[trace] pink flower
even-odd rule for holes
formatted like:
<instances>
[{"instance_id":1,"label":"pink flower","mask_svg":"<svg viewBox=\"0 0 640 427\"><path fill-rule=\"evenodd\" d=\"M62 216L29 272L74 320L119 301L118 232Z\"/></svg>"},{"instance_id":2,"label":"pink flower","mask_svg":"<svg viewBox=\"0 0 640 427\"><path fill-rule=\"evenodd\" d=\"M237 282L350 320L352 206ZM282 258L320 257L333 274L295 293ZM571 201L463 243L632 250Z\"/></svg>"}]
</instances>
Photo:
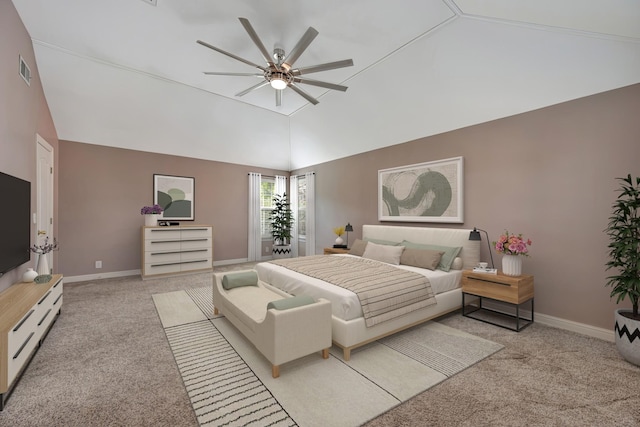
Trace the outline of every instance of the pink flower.
<instances>
[{"instance_id":1,"label":"pink flower","mask_svg":"<svg viewBox=\"0 0 640 427\"><path fill-rule=\"evenodd\" d=\"M525 241L521 234L511 234L506 230L505 233L500 236L497 241L494 241L493 244L495 248L498 253L502 253L510 255L519 255L528 256L528 248L532 243L530 239L528 239Z\"/></svg>"}]
</instances>

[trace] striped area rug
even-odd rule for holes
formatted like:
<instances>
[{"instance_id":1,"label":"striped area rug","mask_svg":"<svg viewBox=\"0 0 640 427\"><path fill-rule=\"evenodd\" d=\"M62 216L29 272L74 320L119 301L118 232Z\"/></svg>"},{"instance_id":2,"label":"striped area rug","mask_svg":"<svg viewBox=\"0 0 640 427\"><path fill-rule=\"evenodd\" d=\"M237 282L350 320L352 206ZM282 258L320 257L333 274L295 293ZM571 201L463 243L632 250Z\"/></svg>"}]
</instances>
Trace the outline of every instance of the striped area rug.
<instances>
[{"instance_id":1,"label":"striped area rug","mask_svg":"<svg viewBox=\"0 0 640 427\"><path fill-rule=\"evenodd\" d=\"M208 320L164 329L198 420L201 426L244 426L252 423L258 426L297 426L270 392L212 323Z\"/></svg>"},{"instance_id":2,"label":"striped area rug","mask_svg":"<svg viewBox=\"0 0 640 427\"><path fill-rule=\"evenodd\" d=\"M280 378L271 378L271 364L222 316L213 316L211 288L198 288L175 293L153 295L161 322L167 311L171 316L164 329L200 426L320 426L345 427L358 426L370 420L500 350L503 346L432 321L353 350L351 361L342 360L342 350L331 348L331 357L325 361L318 353L282 365ZM180 300L178 320L172 299ZM185 302L184 297L193 300L192 305Z\"/></svg>"}]
</instances>

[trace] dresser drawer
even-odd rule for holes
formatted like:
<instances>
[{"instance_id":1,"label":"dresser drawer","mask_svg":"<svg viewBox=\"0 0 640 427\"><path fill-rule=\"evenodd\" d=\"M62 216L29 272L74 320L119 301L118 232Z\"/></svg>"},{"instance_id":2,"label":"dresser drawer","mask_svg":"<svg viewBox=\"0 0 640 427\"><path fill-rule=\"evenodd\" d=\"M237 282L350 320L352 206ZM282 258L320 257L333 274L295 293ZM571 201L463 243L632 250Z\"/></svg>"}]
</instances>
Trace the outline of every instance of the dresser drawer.
<instances>
[{"instance_id":1,"label":"dresser drawer","mask_svg":"<svg viewBox=\"0 0 640 427\"><path fill-rule=\"evenodd\" d=\"M205 248L203 249L195 249L183 252L182 251L181 257L181 261L204 260L211 260L211 248Z\"/></svg>"},{"instance_id":2,"label":"dresser drawer","mask_svg":"<svg viewBox=\"0 0 640 427\"><path fill-rule=\"evenodd\" d=\"M181 271L181 264L178 260L177 262L169 264L145 264L145 269L144 274L147 275L168 274L172 273L176 273Z\"/></svg>"},{"instance_id":3,"label":"dresser drawer","mask_svg":"<svg viewBox=\"0 0 640 427\"><path fill-rule=\"evenodd\" d=\"M181 240L181 231L179 228L161 227L156 227L152 228L144 228L144 240Z\"/></svg>"},{"instance_id":4,"label":"dresser drawer","mask_svg":"<svg viewBox=\"0 0 640 427\"><path fill-rule=\"evenodd\" d=\"M190 238L181 242L181 250L204 249L211 248L212 244L211 238Z\"/></svg>"},{"instance_id":5,"label":"dresser drawer","mask_svg":"<svg viewBox=\"0 0 640 427\"><path fill-rule=\"evenodd\" d=\"M185 272L193 270L210 269L212 268L212 263L210 259L206 260L197 260L187 261L181 264L181 272Z\"/></svg>"},{"instance_id":6,"label":"dresser drawer","mask_svg":"<svg viewBox=\"0 0 640 427\"><path fill-rule=\"evenodd\" d=\"M181 248L181 240L159 240L153 240L149 240L145 241L145 251L148 252L161 251L165 252L172 251L179 251Z\"/></svg>"},{"instance_id":7,"label":"dresser drawer","mask_svg":"<svg viewBox=\"0 0 640 427\"><path fill-rule=\"evenodd\" d=\"M181 239L202 238L212 238L212 227L189 227L181 230Z\"/></svg>"},{"instance_id":8,"label":"dresser drawer","mask_svg":"<svg viewBox=\"0 0 640 427\"><path fill-rule=\"evenodd\" d=\"M152 264L173 263L180 262L181 258L181 253L180 249L175 251L167 252L149 252L145 253L145 264Z\"/></svg>"}]
</instances>

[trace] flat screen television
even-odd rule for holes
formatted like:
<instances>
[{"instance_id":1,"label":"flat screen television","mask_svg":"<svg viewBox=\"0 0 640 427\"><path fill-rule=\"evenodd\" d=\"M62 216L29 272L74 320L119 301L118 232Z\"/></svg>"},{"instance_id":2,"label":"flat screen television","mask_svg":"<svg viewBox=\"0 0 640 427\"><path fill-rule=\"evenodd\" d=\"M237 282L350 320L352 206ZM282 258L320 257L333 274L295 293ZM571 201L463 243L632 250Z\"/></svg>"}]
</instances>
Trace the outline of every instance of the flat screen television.
<instances>
[{"instance_id":1,"label":"flat screen television","mask_svg":"<svg viewBox=\"0 0 640 427\"><path fill-rule=\"evenodd\" d=\"M31 225L30 221L31 215L31 183L7 174L0 172L0 214L0 276L30 260Z\"/></svg>"}]
</instances>

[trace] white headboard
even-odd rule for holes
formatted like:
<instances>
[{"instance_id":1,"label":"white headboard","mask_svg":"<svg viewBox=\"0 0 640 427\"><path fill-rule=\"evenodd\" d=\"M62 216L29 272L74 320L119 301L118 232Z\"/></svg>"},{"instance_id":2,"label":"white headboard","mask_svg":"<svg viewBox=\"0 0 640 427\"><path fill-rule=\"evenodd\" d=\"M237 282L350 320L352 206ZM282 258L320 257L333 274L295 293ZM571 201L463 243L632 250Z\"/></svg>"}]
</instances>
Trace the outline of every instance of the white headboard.
<instances>
[{"instance_id":1,"label":"white headboard","mask_svg":"<svg viewBox=\"0 0 640 427\"><path fill-rule=\"evenodd\" d=\"M469 241L469 235L472 230L467 229L434 228L399 226L373 225L363 225L363 238L380 239L399 243L405 240L415 243L429 244L458 247L463 247L458 256L462 258L463 262L463 269L470 269L477 265L480 260L480 241Z\"/></svg>"}]
</instances>

